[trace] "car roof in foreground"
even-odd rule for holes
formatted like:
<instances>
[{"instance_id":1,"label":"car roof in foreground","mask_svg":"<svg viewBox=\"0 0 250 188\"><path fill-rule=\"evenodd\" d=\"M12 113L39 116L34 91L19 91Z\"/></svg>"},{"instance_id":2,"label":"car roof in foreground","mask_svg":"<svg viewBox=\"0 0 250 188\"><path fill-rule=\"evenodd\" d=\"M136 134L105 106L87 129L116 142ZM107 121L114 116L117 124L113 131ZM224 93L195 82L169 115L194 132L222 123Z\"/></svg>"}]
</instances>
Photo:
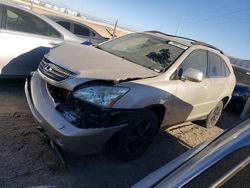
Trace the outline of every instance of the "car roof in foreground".
<instances>
[{"instance_id":1,"label":"car roof in foreground","mask_svg":"<svg viewBox=\"0 0 250 188\"><path fill-rule=\"evenodd\" d=\"M250 114L249 116L233 125L233 126L225 131L214 139L209 141L207 141L200 145L185 152L175 159L153 172L137 183L131 187L133 188L146 187L152 187L156 186L159 187L163 187L167 185L170 187L182 187L179 185L184 185L192 180L207 169L218 162L220 160L237 150L246 146L249 146L250 142Z\"/></svg>"}]
</instances>

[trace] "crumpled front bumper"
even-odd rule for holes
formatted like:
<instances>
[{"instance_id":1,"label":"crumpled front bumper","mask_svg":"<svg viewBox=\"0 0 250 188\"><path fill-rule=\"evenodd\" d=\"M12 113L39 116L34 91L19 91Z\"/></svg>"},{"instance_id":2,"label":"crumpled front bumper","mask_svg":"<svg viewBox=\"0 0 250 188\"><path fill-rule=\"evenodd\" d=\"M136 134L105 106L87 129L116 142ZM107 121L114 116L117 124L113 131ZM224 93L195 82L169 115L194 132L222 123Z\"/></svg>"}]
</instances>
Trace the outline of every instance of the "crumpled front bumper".
<instances>
[{"instance_id":1,"label":"crumpled front bumper","mask_svg":"<svg viewBox=\"0 0 250 188\"><path fill-rule=\"evenodd\" d=\"M26 79L25 86L25 92L28 104L33 115L36 120L43 129L45 134L64 150L68 152L79 154L90 154L97 153L101 152L107 141L119 130L126 125L122 125L113 127L105 128L92 128L84 129L76 127L65 119L55 108L56 105L53 99L50 95L47 86L46 82L40 77L39 73L35 72L32 77L30 81Z\"/></svg>"}]
</instances>

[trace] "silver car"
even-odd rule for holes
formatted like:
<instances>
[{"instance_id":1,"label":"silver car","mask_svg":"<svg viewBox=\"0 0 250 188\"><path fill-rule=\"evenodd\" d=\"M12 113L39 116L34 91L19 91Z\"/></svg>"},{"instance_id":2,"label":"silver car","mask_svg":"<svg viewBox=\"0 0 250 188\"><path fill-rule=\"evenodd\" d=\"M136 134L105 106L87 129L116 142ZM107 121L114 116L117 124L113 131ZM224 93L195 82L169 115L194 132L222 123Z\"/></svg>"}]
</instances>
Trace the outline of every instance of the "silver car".
<instances>
[{"instance_id":1,"label":"silver car","mask_svg":"<svg viewBox=\"0 0 250 188\"><path fill-rule=\"evenodd\" d=\"M29 76L31 71L35 71L38 67L39 63L43 57L49 50L50 48L55 46L65 41L73 41L78 43L85 42L62 27L60 25L45 17L37 14L31 11L16 5L9 3L0 0L0 68L0 77L8 77Z\"/></svg>"},{"instance_id":2,"label":"silver car","mask_svg":"<svg viewBox=\"0 0 250 188\"><path fill-rule=\"evenodd\" d=\"M38 71L34 73L30 82L26 81L26 96L32 112L42 128L44 133L50 137L54 142L65 150L71 152L85 154L100 152L107 142L111 140L115 145L119 156L126 160L134 159L144 153L152 141L160 127L172 125L188 121L197 121L207 127L215 126L224 108L230 100L235 84L235 77L228 59L221 51L210 45L193 40L169 35L158 32L147 32L143 33L133 33L104 43L96 47L92 47L69 43L63 44L53 49L45 56L40 65Z\"/></svg>"},{"instance_id":3,"label":"silver car","mask_svg":"<svg viewBox=\"0 0 250 188\"><path fill-rule=\"evenodd\" d=\"M60 25L71 32L84 40L88 41L90 45L91 44L96 44L101 43L109 39L105 38L102 36L96 31L88 26L84 24L71 19L60 16L52 15L48 15L48 14L44 16L46 16L51 19L53 20Z\"/></svg>"}]
</instances>

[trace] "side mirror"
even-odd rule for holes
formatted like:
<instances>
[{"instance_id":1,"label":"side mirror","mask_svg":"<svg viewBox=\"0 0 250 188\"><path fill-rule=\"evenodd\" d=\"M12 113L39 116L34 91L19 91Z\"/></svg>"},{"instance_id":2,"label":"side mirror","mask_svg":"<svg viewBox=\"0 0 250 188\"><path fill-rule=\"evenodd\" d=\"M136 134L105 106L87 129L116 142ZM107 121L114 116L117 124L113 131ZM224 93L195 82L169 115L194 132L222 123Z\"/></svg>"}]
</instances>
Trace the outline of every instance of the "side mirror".
<instances>
[{"instance_id":1,"label":"side mirror","mask_svg":"<svg viewBox=\"0 0 250 188\"><path fill-rule=\"evenodd\" d=\"M203 72L202 72L199 70L192 68L188 68L188 69L184 71L181 77L182 80L187 80L195 82L201 82L203 79Z\"/></svg>"}]
</instances>

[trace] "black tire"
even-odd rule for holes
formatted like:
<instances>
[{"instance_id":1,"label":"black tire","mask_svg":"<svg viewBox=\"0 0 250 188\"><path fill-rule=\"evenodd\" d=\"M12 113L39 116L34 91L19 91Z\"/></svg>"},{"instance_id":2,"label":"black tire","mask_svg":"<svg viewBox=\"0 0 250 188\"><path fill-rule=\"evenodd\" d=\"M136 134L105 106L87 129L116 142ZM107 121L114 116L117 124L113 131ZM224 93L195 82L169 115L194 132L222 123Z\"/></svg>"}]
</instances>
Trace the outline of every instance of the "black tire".
<instances>
[{"instance_id":1,"label":"black tire","mask_svg":"<svg viewBox=\"0 0 250 188\"><path fill-rule=\"evenodd\" d=\"M216 124L220 118L224 107L224 105L223 101L220 101L216 106L209 114L207 117L207 119L202 121L198 121L198 124L200 124L205 127L207 128L211 128L215 127Z\"/></svg>"},{"instance_id":2,"label":"black tire","mask_svg":"<svg viewBox=\"0 0 250 188\"><path fill-rule=\"evenodd\" d=\"M133 160L139 157L147 150L151 143L157 131L157 118L155 114L151 111L150 110L146 110L133 116L131 120L129 120L128 125L118 133L116 141L117 152L119 157L120 158L127 161L132 160Z\"/></svg>"}]
</instances>

